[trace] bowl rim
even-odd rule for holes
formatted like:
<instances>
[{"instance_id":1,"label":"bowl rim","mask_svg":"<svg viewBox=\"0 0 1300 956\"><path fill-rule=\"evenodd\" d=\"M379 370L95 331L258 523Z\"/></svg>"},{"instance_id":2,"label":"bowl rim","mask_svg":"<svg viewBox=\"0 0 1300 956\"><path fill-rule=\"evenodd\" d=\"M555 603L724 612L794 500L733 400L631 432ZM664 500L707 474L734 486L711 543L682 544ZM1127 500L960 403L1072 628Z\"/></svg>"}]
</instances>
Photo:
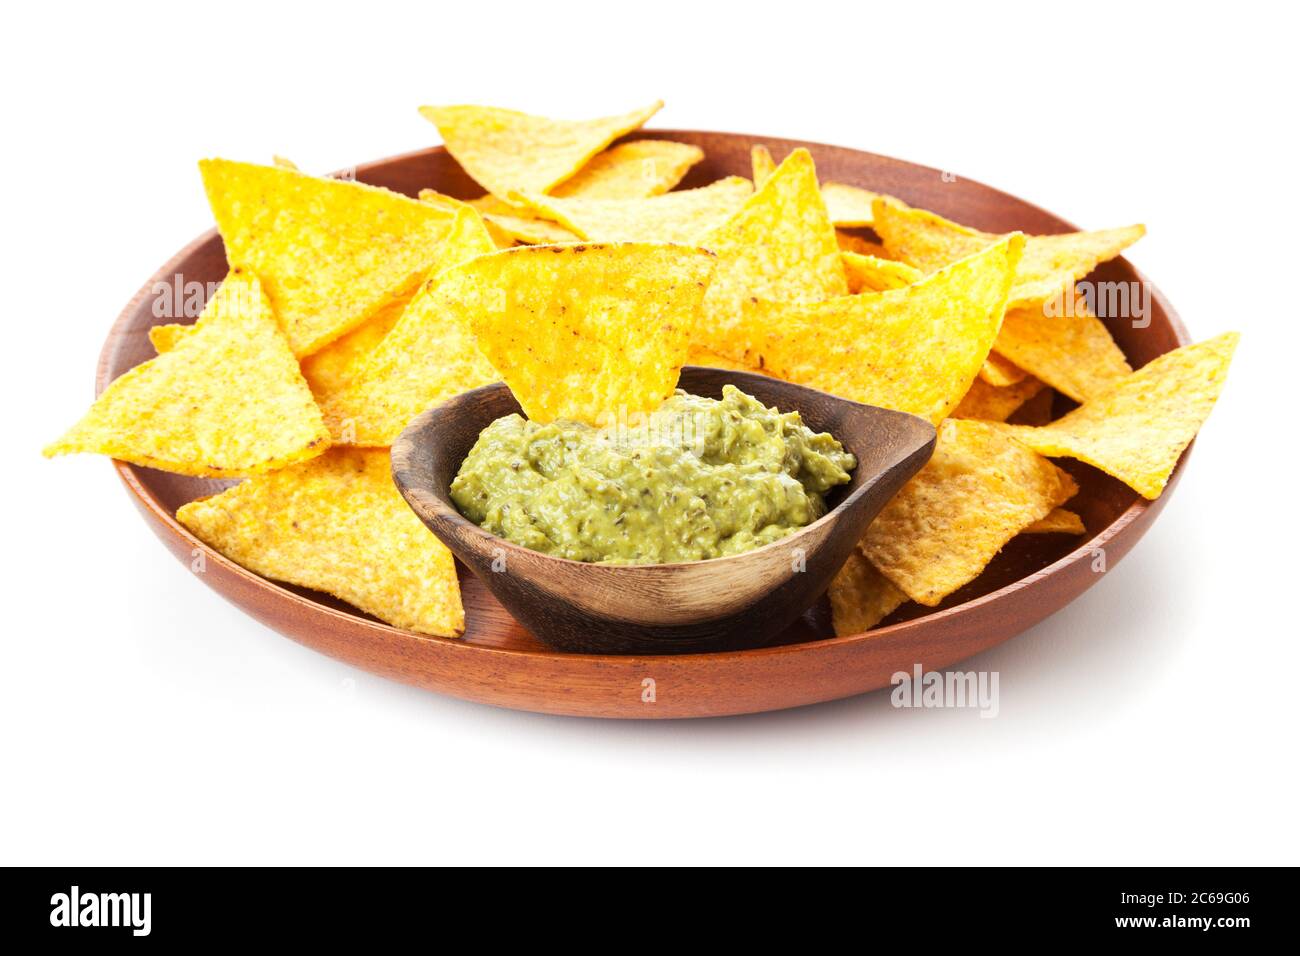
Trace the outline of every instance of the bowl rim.
<instances>
[{"instance_id":1,"label":"bowl rim","mask_svg":"<svg viewBox=\"0 0 1300 956\"><path fill-rule=\"evenodd\" d=\"M1177 485L1196 442L1192 440L1181 456L1159 499L1153 501L1140 497L1109 524L1046 567L971 600L912 619L844 636L833 635L812 641L741 650L703 652L684 655L618 655L619 660L633 663L662 661L669 657L701 659L721 664L762 657L776 657L799 653L810 646L833 648L895 636L963 614L1035 584L1062 569L1086 560L1154 507L1164 503ZM407 631L306 598L283 585L244 569L190 533L141 481L138 467L114 458L109 462L138 506L152 516L161 527L251 587L315 612L385 635L395 634L415 641L440 643L457 654L489 654L503 657L552 658L559 656L575 661L606 661L609 655L562 652L545 645L529 648L505 647L471 643L460 637L440 637ZM141 303L148 299L157 282L169 279L180 264L220 235L215 227L200 234L167 259L127 302L108 331L97 362L94 387L96 397L109 383L109 371L117 348ZM795 142L812 148L847 149L887 162L936 172L935 167L844 146L738 132L657 128L639 131L639 135L666 138L682 133L697 135L721 132L755 141L772 140ZM1120 257L1166 314L1169 328L1178 346L1190 345L1191 337L1177 310L1158 287L1124 257ZM403 152L355 166L357 178L377 167L446 152L442 145ZM962 180L1063 223L1069 229L1078 230L1074 223L1029 201L965 176Z\"/></svg>"},{"instance_id":2,"label":"bowl rim","mask_svg":"<svg viewBox=\"0 0 1300 956\"><path fill-rule=\"evenodd\" d=\"M407 489L438 517L461 529L476 540L506 549L508 555L514 553L528 556L529 560L546 559L544 563L601 570L592 573L628 576L659 577L673 571L687 573L706 565L714 567L723 562L733 562L789 548L815 530L820 530L839 512L868 493L876 482L865 481L820 517L785 536L761 546L734 554L682 562L627 564L580 561L529 549L484 529L461 514L457 508L419 486L405 486L397 480L397 468L393 467L394 482L410 504ZM929 444L932 452L936 431L934 426L920 416L855 401L798 384L775 380L782 386L825 396L843 404L914 419L930 428ZM508 387L502 380L478 387L425 410L409 422L392 446L394 451L400 443L411 444L415 440L407 434L446 403L476 392ZM755 373L688 365L682 369L694 369L750 379L761 377ZM783 411L801 411L797 407Z\"/></svg>"}]
</instances>

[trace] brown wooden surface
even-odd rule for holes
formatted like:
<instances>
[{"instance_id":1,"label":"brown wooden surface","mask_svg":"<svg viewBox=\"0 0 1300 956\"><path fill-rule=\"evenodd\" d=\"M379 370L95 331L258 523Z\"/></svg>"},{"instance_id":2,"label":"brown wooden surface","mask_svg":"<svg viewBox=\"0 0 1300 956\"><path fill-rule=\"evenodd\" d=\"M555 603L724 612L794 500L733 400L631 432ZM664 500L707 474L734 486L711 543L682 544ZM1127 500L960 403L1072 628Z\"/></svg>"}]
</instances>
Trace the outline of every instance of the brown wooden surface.
<instances>
[{"instance_id":1,"label":"brown wooden surface","mask_svg":"<svg viewBox=\"0 0 1300 956\"><path fill-rule=\"evenodd\" d=\"M220 487L218 483L113 463L152 530L188 566L196 548L207 552L207 571L199 578L262 622L307 646L380 675L466 699L549 713L629 718L663 718L750 713L831 700L887 686L894 671L948 666L1014 636L1065 605L1100 578L1091 568L1095 549L1102 548L1112 571L1167 502L1186 463L1186 454L1160 500L1147 503L1120 483L1082 464L1062 462L1080 481L1081 491L1069 506L1081 513L1089 532L1082 540L1062 535L1020 536L977 579L934 610L905 606L881 627L862 635L834 639L824 597L767 647L757 650L653 656L600 656L552 651L518 624L468 569L460 568L468 628L462 640L428 638L387 627L329 597L265 581L214 553L176 523L177 506ZM883 191L981 229L1055 233L1073 228L1068 222L1028 203L968 180L944 181L939 171L859 151L768 137L667 130L635 134L700 144L707 156L682 185L695 187L724 175L749 175L749 146L765 142L778 158L797 145L810 148L822 177ZM149 327L169 320L152 316L152 285L180 273L186 281L218 281L226 272L221 240L209 231L164 264L127 306L109 333L98 368L97 390L154 353L146 338ZM439 147L358 167L358 179L414 195L425 186L467 199L482 193ZM1152 286L1152 321L1146 329L1109 321L1115 339L1136 367L1190 340L1172 308ZM1146 281L1123 259L1101 266L1094 278L1107 281ZM645 680L654 680L654 702L643 701Z\"/></svg>"}]
</instances>

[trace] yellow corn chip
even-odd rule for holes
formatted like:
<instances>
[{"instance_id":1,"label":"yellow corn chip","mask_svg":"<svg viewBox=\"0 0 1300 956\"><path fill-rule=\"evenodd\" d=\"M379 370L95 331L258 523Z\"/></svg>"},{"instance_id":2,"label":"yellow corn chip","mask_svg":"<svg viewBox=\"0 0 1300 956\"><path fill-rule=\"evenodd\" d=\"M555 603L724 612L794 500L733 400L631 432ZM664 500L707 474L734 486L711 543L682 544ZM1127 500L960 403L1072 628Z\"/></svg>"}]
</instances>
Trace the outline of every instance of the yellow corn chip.
<instances>
[{"instance_id":1,"label":"yellow corn chip","mask_svg":"<svg viewBox=\"0 0 1300 956\"><path fill-rule=\"evenodd\" d=\"M148 331L148 336L151 344L159 354L169 351L183 338L188 335L194 330L195 326L175 323L151 327Z\"/></svg>"},{"instance_id":2,"label":"yellow corn chip","mask_svg":"<svg viewBox=\"0 0 1300 956\"><path fill-rule=\"evenodd\" d=\"M1026 372L1011 361L995 352L991 352L980 371L980 377L987 383L996 387L1005 387L1017 384L1028 377Z\"/></svg>"},{"instance_id":3,"label":"yellow corn chip","mask_svg":"<svg viewBox=\"0 0 1300 956\"><path fill-rule=\"evenodd\" d=\"M1086 532L1086 528L1080 516L1073 512L1063 508L1056 508L1043 518L1027 526L1022 533L1031 534L1058 533L1081 535Z\"/></svg>"},{"instance_id":4,"label":"yellow corn chip","mask_svg":"<svg viewBox=\"0 0 1300 956\"><path fill-rule=\"evenodd\" d=\"M998 425L955 419L943 421L933 457L903 488L873 522L859 546L875 568L917 603L932 606L977 576L1009 540L1074 495L1078 488L1067 473L1005 434Z\"/></svg>"},{"instance_id":5,"label":"yellow corn chip","mask_svg":"<svg viewBox=\"0 0 1300 956\"><path fill-rule=\"evenodd\" d=\"M693 244L731 218L744 203L752 188L749 181L741 177L730 177L701 188L677 191L642 199L615 199L559 198L536 194L514 194L509 199L527 206L548 219L556 221L582 238L594 242L663 242Z\"/></svg>"},{"instance_id":6,"label":"yellow corn chip","mask_svg":"<svg viewBox=\"0 0 1300 956\"><path fill-rule=\"evenodd\" d=\"M449 152L475 181L492 194L503 197L514 191L545 193L574 176L596 155L616 139L640 127L663 106L661 101L624 115L581 121L557 120L494 107L470 106L420 107L420 113L437 127Z\"/></svg>"},{"instance_id":7,"label":"yellow corn chip","mask_svg":"<svg viewBox=\"0 0 1300 956\"><path fill-rule=\"evenodd\" d=\"M371 353L396 322L410 301L410 297L405 297L387 305L364 323L322 349L301 360L300 368L314 396L319 400L327 394L339 391L359 372ZM173 348L180 339L194 331L194 325L168 324L152 327L149 331L150 342L160 354Z\"/></svg>"},{"instance_id":8,"label":"yellow corn chip","mask_svg":"<svg viewBox=\"0 0 1300 956\"><path fill-rule=\"evenodd\" d=\"M832 624L836 636L849 636L868 631L908 600L907 596L874 568L861 553L855 550L831 582L828 591L832 613Z\"/></svg>"},{"instance_id":9,"label":"yellow corn chip","mask_svg":"<svg viewBox=\"0 0 1300 956\"><path fill-rule=\"evenodd\" d=\"M464 208L441 247L435 276L426 283L356 376L342 390L323 396L321 406L325 421L336 443L376 447L388 447L413 418L426 409L462 392L500 379L499 375L478 348L466 323L448 314L437 296L441 271L469 259L494 252L494 245L475 209Z\"/></svg>"},{"instance_id":10,"label":"yellow corn chip","mask_svg":"<svg viewBox=\"0 0 1300 956\"><path fill-rule=\"evenodd\" d=\"M364 323L315 353L301 360L302 372L318 401L325 396L340 390L358 375L380 343L397 322L413 297L407 296L388 304Z\"/></svg>"},{"instance_id":11,"label":"yellow corn chip","mask_svg":"<svg viewBox=\"0 0 1300 956\"><path fill-rule=\"evenodd\" d=\"M464 630L464 613L452 554L431 534L405 502L391 479L389 456L384 450L332 449L317 459L248 480L215 496L181 506L176 517L193 534L235 562L264 577L329 593L393 626L430 635L459 636Z\"/></svg>"},{"instance_id":12,"label":"yellow corn chip","mask_svg":"<svg viewBox=\"0 0 1300 956\"><path fill-rule=\"evenodd\" d=\"M822 184L821 190L831 221L838 227L866 227L873 225L873 202L882 196L876 193L858 187L831 181Z\"/></svg>"},{"instance_id":13,"label":"yellow corn chip","mask_svg":"<svg viewBox=\"0 0 1300 956\"><path fill-rule=\"evenodd\" d=\"M731 220L700 241L702 245L718 254L718 268L706 299L700 337L714 351L733 359L743 359L745 345L736 335L745 303L754 298L778 302L812 302L845 295L848 290L836 236L821 199L812 158L806 150L798 149L791 153Z\"/></svg>"},{"instance_id":14,"label":"yellow corn chip","mask_svg":"<svg viewBox=\"0 0 1300 956\"><path fill-rule=\"evenodd\" d=\"M738 371L762 373L763 369L719 355L706 347L697 343L693 343L684 364Z\"/></svg>"},{"instance_id":15,"label":"yellow corn chip","mask_svg":"<svg viewBox=\"0 0 1300 956\"><path fill-rule=\"evenodd\" d=\"M95 452L143 466L194 476L225 477L257 474L320 455L330 442L319 412L256 278L232 272L205 308L191 333L178 337L171 349L123 374L106 388L79 423L43 451L48 456L78 452Z\"/></svg>"},{"instance_id":16,"label":"yellow corn chip","mask_svg":"<svg viewBox=\"0 0 1300 956\"><path fill-rule=\"evenodd\" d=\"M487 223L521 243L545 245L580 241L579 237L570 230L556 223L540 217L532 210L525 206L516 206L490 195L471 200L467 203L480 212Z\"/></svg>"},{"instance_id":17,"label":"yellow corn chip","mask_svg":"<svg viewBox=\"0 0 1300 956\"><path fill-rule=\"evenodd\" d=\"M637 140L614 146L592 158L577 174L551 191L554 196L593 199L626 199L643 198L666 193L678 184L691 167L704 158L704 152L696 146L663 140Z\"/></svg>"},{"instance_id":18,"label":"yellow corn chip","mask_svg":"<svg viewBox=\"0 0 1300 956\"><path fill-rule=\"evenodd\" d=\"M777 165L770 151L765 145L756 144L751 147L751 158L752 180L755 188L759 188L775 170Z\"/></svg>"},{"instance_id":19,"label":"yellow corn chip","mask_svg":"<svg viewBox=\"0 0 1300 956\"><path fill-rule=\"evenodd\" d=\"M748 361L759 363L774 376L862 402L917 414L937 424L956 407L973 382L996 336L1023 239L1016 233L981 252L902 289L840 297L820 303L797 305L749 304L739 328L740 337L751 343Z\"/></svg>"},{"instance_id":20,"label":"yellow corn chip","mask_svg":"<svg viewBox=\"0 0 1300 956\"><path fill-rule=\"evenodd\" d=\"M437 293L451 319L467 322L484 354L498 370L529 417L542 423L562 417L599 425L622 410L633 413L652 410L672 394L687 354L703 297L714 267L714 257L705 250L684 247L630 243L610 245L521 247L476 259L442 274Z\"/></svg>"},{"instance_id":21,"label":"yellow corn chip","mask_svg":"<svg viewBox=\"0 0 1300 956\"><path fill-rule=\"evenodd\" d=\"M836 236L837 242L840 248L845 251L887 260L891 259L884 246L878 243L852 233L836 230Z\"/></svg>"},{"instance_id":22,"label":"yellow corn chip","mask_svg":"<svg viewBox=\"0 0 1300 956\"><path fill-rule=\"evenodd\" d=\"M921 271L904 263L845 250L841 254L850 293L876 292L899 288L919 281L924 275Z\"/></svg>"},{"instance_id":23,"label":"yellow corn chip","mask_svg":"<svg viewBox=\"0 0 1300 956\"><path fill-rule=\"evenodd\" d=\"M1221 390L1239 337L1238 333L1226 333L1215 338L1169 352L1117 382L1061 418L1043 427L1000 426L1026 445L1046 456L1075 458L1103 470L1151 500L1159 496L1182 453L1209 414Z\"/></svg>"},{"instance_id":24,"label":"yellow corn chip","mask_svg":"<svg viewBox=\"0 0 1300 956\"><path fill-rule=\"evenodd\" d=\"M1083 402L1130 374L1132 369L1103 323L1079 301L1070 315L1045 316L1041 307L1009 310L994 346L995 351L1076 401Z\"/></svg>"},{"instance_id":25,"label":"yellow corn chip","mask_svg":"<svg viewBox=\"0 0 1300 956\"><path fill-rule=\"evenodd\" d=\"M1036 306L1058 295L1101 263L1113 258L1144 235L1145 228L1139 225L1093 232L1079 232L1056 235L1028 236L1008 308ZM874 227L892 258L899 258L927 272L931 272L987 246L996 236L956 224L928 211L910 208L897 201L878 198L873 205Z\"/></svg>"},{"instance_id":26,"label":"yellow corn chip","mask_svg":"<svg viewBox=\"0 0 1300 956\"><path fill-rule=\"evenodd\" d=\"M232 268L256 273L295 355L309 355L356 327L388 303L412 291L427 269L452 219L446 210L377 187L302 174L296 171L217 159L200 162L205 187Z\"/></svg>"},{"instance_id":27,"label":"yellow corn chip","mask_svg":"<svg viewBox=\"0 0 1300 956\"><path fill-rule=\"evenodd\" d=\"M981 377L977 377L952 413L950 417L1003 422L1027 401L1046 388L1040 380L1029 377L1007 386L992 386Z\"/></svg>"},{"instance_id":28,"label":"yellow corn chip","mask_svg":"<svg viewBox=\"0 0 1300 956\"><path fill-rule=\"evenodd\" d=\"M860 188L836 182L827 182L821 185L821 193L831 221L835 226L864 227L873 225L872 202L880 195ZM776 170L776 164L770 151L765 145L757 144L751 147L751 163L753 183L757 189Z\"/></svg>"}]
</instances>

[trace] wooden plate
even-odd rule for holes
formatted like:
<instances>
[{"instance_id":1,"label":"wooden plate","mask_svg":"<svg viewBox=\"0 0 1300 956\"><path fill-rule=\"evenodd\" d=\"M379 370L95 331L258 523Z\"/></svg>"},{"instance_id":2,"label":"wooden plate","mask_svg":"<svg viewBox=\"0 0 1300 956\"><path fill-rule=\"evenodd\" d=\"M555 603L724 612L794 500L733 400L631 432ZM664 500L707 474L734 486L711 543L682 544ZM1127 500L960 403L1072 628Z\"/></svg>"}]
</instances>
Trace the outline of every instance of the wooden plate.
<instances>
[{"instance_id":1,"label":"wooden plate","mask_svg":"<svg viewBox=\"0 0 1300 956\"><path fill-rule=\"evenodd\" d=\"M908 604L879 628L858 636L834 638L824 597L772 646L752 651L670 656L602 656L567 654L548 649L516 623L465 568L460 571L468 627L463 640L430 638L388 627L326 595L269 582L235 565L197 540L174 520L177 506L222 487L222 483L113 463L139 509L160 539L189 567L200 552L207 556L201 580L265 624L323 653L386 677L471 700L548 713L625 718L716 716L772 710L831 700L885 687L894 672L945 667L1012 637L1061 608L1099 579L1100 553L1108 571L1128 552L1153 521L1177 483L1183 460L1160 499L1147 503L1124 485L1088 466L1065 460L1082 489L1069 506L1081 514L1089 532L1083 540L1061 535L1018 536L979 578L932 610ZM811 150L822 178L873 188L984 230L1056 233L1073 229L1070 223L1005 193L928 168L847 148L735 134L666 130L634 134L698 144L707 155L682 185L699 186L725 175L750 175L750 145L765 142L779 158L800 145ZM155 283L220 281L226 271L223 243L213 230L188 245L146 282L112 327L100 358L97 389L154 354L147 337L148 328L171 320L152 315ZM414 195L424 186L467 199L482 192L440 147L375 162L356 169L357 179ZM1141 330L1124 321L1110 322L1111 331L1135 367L1190 340L1172 307L1151 285L1151 322ZM1098 281L1147 281L1126 262L1118 259L1096 270Z\"/></svg>"}]
</instances>

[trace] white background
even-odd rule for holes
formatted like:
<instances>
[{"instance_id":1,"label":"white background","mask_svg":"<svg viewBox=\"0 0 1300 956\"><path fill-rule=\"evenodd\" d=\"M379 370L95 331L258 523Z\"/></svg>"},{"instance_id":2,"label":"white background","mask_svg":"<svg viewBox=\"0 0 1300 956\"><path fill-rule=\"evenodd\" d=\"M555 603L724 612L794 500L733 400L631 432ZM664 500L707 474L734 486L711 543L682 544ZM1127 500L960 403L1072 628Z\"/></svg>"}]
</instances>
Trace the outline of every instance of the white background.
<instances>
[{"instance_id":1,"label":"white background","mask_svg":"<svg viewBox=\"0 0 1300 956\"><path fill-rule=\"evenodd\" d=\"M1296 26L1243 2L1200 13L1171 4L1163 15L1140 4L1026 5L734 4L421 3L398 9L376 1L336 7L269 4L18 6L6 12L3 241L4 605L0 709L0 859L6 863L698 862L1299 863L1295 807L1298 661L1296 523L1297 305ZM316 172L434 144L436 132L415 111L421 103L485 102L576 119L624 111L661 96L669 104L651 125L733 130L844 144L937 166L1011 191L1090 228L1145 221L1150 233L1129 255L1173 300L1197 340L1234 328L1245 333L1229 382L1173 500L1134 553L1070 608L967 666L1001 672L1001 713L893 711L885 694L769 716L660 724L564 719L491 709L390 684L296 646L236 611L163 551L101 458L42 460L38 451L84 411L102 338L121 307L161 262L211 223L194 162L209 154L263 162L277 152Z\"/></svg>"}]
</instances>

